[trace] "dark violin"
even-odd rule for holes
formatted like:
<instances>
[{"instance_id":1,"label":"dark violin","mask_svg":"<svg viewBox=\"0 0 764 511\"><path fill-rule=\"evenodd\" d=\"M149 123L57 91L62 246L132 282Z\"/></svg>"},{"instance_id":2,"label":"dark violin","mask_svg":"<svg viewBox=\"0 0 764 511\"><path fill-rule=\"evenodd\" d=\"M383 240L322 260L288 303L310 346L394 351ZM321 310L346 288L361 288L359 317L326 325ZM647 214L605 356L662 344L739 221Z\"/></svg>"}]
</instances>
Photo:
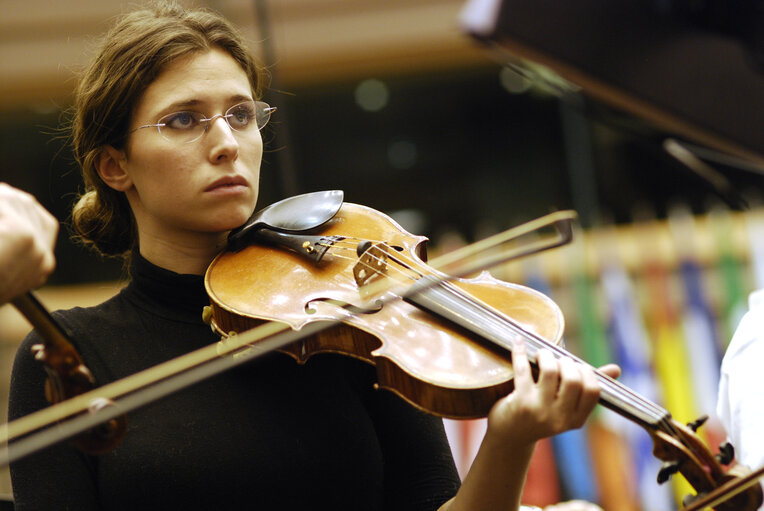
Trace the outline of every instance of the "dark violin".
<instances>
[{"instance_id":1,"label":"dark violin","mask_svg":"<svg viewBox=\"0 0 764 511\"><path fill-rule=\"evenodd\" d=\"M449 279L426 263L424 237L411 235L383 213L362 206L344 203L339 212L317 232L303 234L265 233L266 244L249 245L238 251L221 253L208 268L205 282L211 301L210 324L225 337L270 321L285 323L297 330L315 322L342 319L343 325L306 338L282 349L300 362L319 352L337 352L375 364L380 385L429 413L452 418L485 417L495 401L512 390L511 348L515 337L525 341L531 360L540 349L587 364L559 346L564 321L560 310L549 298L528 288L496 280L486 273L470 279ZM596 373L602 389L600 403L643 427L653 438L655 456L665 462L658 481L665 482L673 473L680 472L701 496L733 479L721 466L732 461L729 453L714 456L693 431L699 424L685 426L674 421L669 412L602 373ZM715 507L719 511L753 511L761 504L761 490L756 486ZM404 300L391 300L390 295L402 295Z\"/></svg>"},{"instance_id":2,"label":"dark violin","mask_svg":"<svg viewBox=\"0 0 764 511\"><path fill-rule=\"evenodd\" d=\"M35 359L43 364L47 375L45 383L45 396L49 403L56 404L95 389L95 379L72 344L68 335L60 324L56 322L31 292L11 300L13 304L35 328L44 341L32 347ZM116 446L125 434L126 428L126 419L124 415L109 420L73 438L73 443L81 450L89 454L101 454L107 452ZM91 402L89 411L93 413L111 404L107 399L96 399Z\"/></svg>"}]
</instances>

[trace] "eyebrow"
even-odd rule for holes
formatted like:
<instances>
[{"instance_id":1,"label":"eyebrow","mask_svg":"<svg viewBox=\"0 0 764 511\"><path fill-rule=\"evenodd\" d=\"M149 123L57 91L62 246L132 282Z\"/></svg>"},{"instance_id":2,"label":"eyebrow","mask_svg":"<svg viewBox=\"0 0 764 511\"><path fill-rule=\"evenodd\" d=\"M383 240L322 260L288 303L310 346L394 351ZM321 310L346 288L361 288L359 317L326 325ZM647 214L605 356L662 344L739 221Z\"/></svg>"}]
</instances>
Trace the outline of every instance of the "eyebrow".
<instances>
[{"instance_id":1,"label":"eyebrow","mask_svg":"<svg viewBox=\"0 0 764 511\"><path fill-rule=\"evenodd\" d=\"M198 99L190 99L188 100L183 100L175 102L162 109L159 113L160 116L171 113L176 112L180 109L195 107L206 102ZM227 103L232 106L238 103L249 101L255 101L251 96L239 94L236 94L227 98Z\"/></svg>"}]
</instances>

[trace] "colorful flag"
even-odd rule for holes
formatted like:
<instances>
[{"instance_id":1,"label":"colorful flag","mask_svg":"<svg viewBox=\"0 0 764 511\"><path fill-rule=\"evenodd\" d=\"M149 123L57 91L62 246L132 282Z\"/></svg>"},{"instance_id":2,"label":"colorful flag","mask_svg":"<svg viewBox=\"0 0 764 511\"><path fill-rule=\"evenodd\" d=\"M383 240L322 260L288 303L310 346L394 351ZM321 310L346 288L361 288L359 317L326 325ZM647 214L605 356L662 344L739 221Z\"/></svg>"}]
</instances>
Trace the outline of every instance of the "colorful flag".
<instances>
[{"instance_id":1,"label":"colorful flag","mask_svg":"<svg viewBox=\"0 0 764 511\"><path fill-rule=\"evenodd\" d=\"M632 454L621 430L618 416L608 410L600 409L605 413L596 413L587 426L588 435L594 471L598 483L599 497L598 501L605 509L634 510L639 509L635 488ZM603 322L598 310L592 279L582 271L573 276L574 295L578 310L579 328L583 352L583 358L596 367L612 362L613 358Z\"/></svg>"},{"instance_id":2,"label":"colorful flag","mask_svg":"<svg viewBox=\"0 0 764 511\"><path fill-rule=\"evenodd\" d=\"M729 210L721 208L717 208L707 216L714 241L714 245L718 248L717 263L722 279L722 286L723 293L720 318L721 330L721 352L725 350L737 326L748 308L747 295L753 290L752 286L745 284L748 280L744 275L745 271L736 251L736 239L734 235L737 231L734 219ZM755 249L758 242L751 237L751 242ZM753 226L749 225L749 229Z\"/></svg>"},{"instance_id":3,"label":"colorful flag","mask_svg":"<svg viewBox=\"0 0 764 511\"><path fill-rule=\"evenodd\" d=\"M662 384L665 406L677 421L687 423L697 419L697 414L690 373L689 358L683 337L682 327L676 305L670 298L672 288L667 267L655 260L645 264L644 278L647 288L647 314L653 345L655 369ZM688 494L694 493L691 486L681 477L673 477L672 482L676 498L679 503Z\"/></svg>"},{"instance_id":4,"label":"colorful flag","mask_svg":"<svg viewBox=\"0 0 764 511\"><path fill-rule=\"evenodd\" d=\"M598 490L590 454L590 448L585 431L581 428L563 433L552 438L552 446L561 488L562 500L573 500L578 499L593 502L598 499ZM550 285L536 265L526 265L527 270L525 281L528 286L552 298Z\"/></svg>"},{"instance_id":5,"label":"colorful flag","mask_svg":"<svg viewBox=\"0 0 764 511\"><path fill-rule=\"evenodd\" d=\"M707 416L708 420L698 432L699 436L704 439L712 450L725 441L725 433L716 412L716 402L719 384L721 356L717 334L717 324L711 309L705 298L700 267L694 261L686 260L679 264L686 292L686 302L683 314L684 336L690 363L690 371L695 398L695 403L699 414Z\"/></svg>"},{"instance_id":6,"label":"colorful flag","mask_svg":"<svg viewBox=\"0 0 764 511\"><path fill-rule=\"evenodd\" d=\"M610 326L611 338L622 372L620 382L651 402L658 403L662 400L651 366L652 351L645 330L641 313L637 305L634 289L624 269L610 260L603 270L601 280L605 297L610 309ZM628 423L624 425L624 432L631 448L634 460L639 498L645 510L667 510L673 508L674 502L669 487L657 485L656 478L662 463L652 455L652 439L638 424Z\"/></svg>"},{"instance_id":7,"label":"colorful flag","mask_svg":"<svg viewBox=\"0 0 764 511\"><path fill-rule=\"evenodd\" d=\"M551 439L546 437L538 442L533 454L526 479L521 502L525 504L542 507L555 504L560 501L560 490Z\"/></svg>"}]
</instances>

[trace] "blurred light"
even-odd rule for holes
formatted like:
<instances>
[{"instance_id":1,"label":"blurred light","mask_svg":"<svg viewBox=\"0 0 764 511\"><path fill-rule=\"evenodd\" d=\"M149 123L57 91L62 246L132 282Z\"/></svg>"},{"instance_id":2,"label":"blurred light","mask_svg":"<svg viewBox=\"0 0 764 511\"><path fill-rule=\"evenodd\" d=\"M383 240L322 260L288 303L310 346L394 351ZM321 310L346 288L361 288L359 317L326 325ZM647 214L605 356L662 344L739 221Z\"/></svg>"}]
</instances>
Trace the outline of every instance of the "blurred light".
<instances>
[{"instance_id":1,"label":"blurred light","mask_svg":"<svg viewBox=\"0 0 764 511\"><path fill-rule=\"evenodd\" d=\"M501 85L509 92L515 94L520 94L529 90L532 85L532 81L528 78L520 74L510 67L503 67L500 72L499 77Z\"/></svg>"},{"instance_id":2,"label":"blurred light","mask_svg":"<svg viewBox=\"0 0 764 511\"><path fill-rule=\"evenodd\" d=\"M355 90L355 99L357 104L363 109L367 111L374 112L379 111L387 105L389 98L389 91L386 85L382 81L375 79L367 79L358 84Z\"/></svg>"},{"instance_id":3,"label":"blurred light","mask_svg":"<svg viewBox=\"0 0 764 511\"><path fill-rule=\"evenodd\" d=\"M402 140L400 141L396 141L390 144L387 152L388 160L391 166L397 169L409 169L415 165L417 158L417 149L415 144L409 141Z\"/></svg>"}]
</instances>

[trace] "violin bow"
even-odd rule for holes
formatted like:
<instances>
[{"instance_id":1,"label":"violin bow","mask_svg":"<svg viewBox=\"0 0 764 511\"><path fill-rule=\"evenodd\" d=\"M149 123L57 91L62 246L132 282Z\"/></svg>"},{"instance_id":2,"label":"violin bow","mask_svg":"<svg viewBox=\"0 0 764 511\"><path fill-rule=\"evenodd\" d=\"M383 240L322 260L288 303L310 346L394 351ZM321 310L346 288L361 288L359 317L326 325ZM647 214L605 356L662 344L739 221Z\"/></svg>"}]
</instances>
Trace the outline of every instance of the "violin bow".
<instances>
[{"instance_id":1,"label":"violin bow","mask_svg":"<svg viewBox=\"0 0 764 511\"><path fill-rule=\"evenodd\" d=\"M0 426L0 467L101 424L122 416L128 412L272 351L284 348L300 339L317 333L341 322L345 315L338 314L335 320L312 323L297 331L281 323L269 322L242 333L232 335L221 341L76 396ZM419 293L430 287L504 263L569 243L572 239L572 222L578 217L574 211L566 210L549 214L434 259L431 263L435 269L449 269L450 273L428 280L425 286L411 286L409 293ZM457 262L466 260L476 253L484 251L550 227L555 228L556 234L467 263L457 269ZM371 285L373 292L389 289L389 284L381 280ZM406 298L406 292L383 298L383 302ZM12 453L6 447L13 441Z\"/></svg>"}]
</instances>

